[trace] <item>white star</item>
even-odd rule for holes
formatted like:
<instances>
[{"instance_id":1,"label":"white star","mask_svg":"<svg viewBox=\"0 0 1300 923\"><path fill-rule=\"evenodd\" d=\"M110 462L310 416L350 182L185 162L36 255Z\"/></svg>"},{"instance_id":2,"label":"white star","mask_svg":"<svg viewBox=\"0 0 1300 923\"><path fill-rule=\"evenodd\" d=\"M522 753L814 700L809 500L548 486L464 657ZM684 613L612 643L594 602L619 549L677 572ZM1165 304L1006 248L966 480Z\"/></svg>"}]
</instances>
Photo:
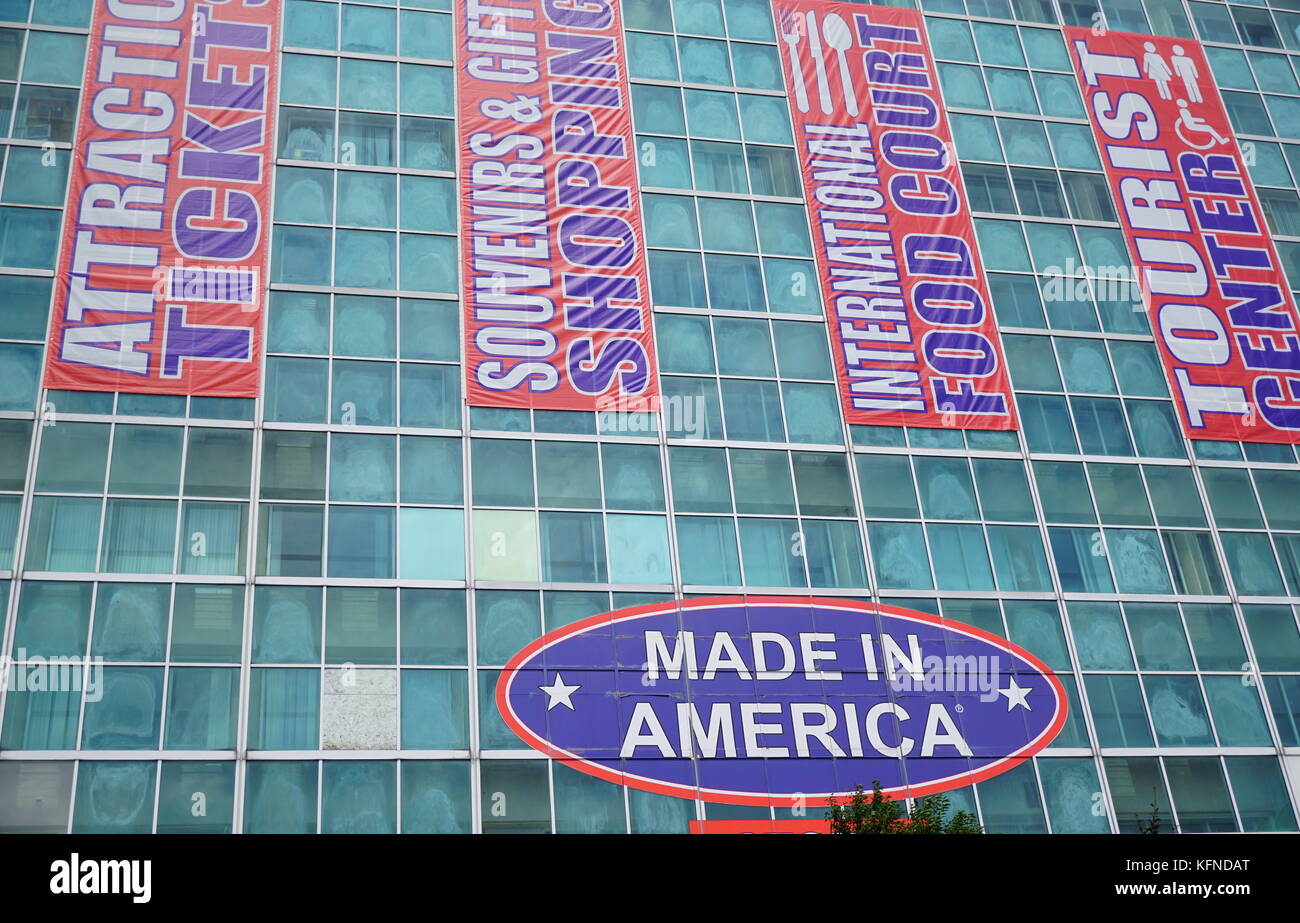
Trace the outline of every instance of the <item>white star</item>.
<instances>
[{"instance_id":1,"label":"white star","mask_svg":"<svg viewBox=\"0 0 1300 923\"><path fill-rule=\"evenodd\" d=\"M998 689L997 692L1001 695L1006 696L1008 703L1008 713L1016 706L1022 706L1027 710L1033 710L1026 700L1027 696L1032 688L1019 687L1013 677L1010 681L1010 687L1006 689Z\"/></svg>"},{"instance_id":2,"label":"white star","mask_svg":"<svg viewBox=\"0 0 1300 923\"><path fill-rule=\"evenodd\" d=\"M539 686L538 688L549 696L547 707L548 712L555 707L562 704L572 710L576 710L571 700L571 695L582 687L578 685L566 685L563 680L561 674L557 672L551 686Z\"/></svg>"}]
</instances>

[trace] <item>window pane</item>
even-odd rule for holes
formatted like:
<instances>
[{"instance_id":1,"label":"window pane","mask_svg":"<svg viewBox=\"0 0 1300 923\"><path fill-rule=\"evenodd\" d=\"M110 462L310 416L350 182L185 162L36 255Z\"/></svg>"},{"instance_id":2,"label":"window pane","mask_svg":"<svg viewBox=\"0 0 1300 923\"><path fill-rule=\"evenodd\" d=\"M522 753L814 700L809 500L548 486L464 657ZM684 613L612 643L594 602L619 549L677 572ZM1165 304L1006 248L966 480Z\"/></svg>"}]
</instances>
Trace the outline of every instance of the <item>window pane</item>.
<instances>
[{"instance_id":1,"label":"window pane","mask_svg":"<svg viewBox=\"0 0 1300 923\"><path fill-rule=\"evenodd\" d=\"M602 583L607 582L604 529L599 514L542 512L539 516L540 524L543 580L551 582L573 582Z\"/></svg>"},{"instance_id":2,"label":"window pane","mask_svg":"<svg viewBox=\"0 0 1300 923\"><path fill-rule=\"evenodd\" d=\"M171 670L169 676L166 740L164 746L168 749L199 750L234 749L238 716L239 670L224 668L183 668Z\"/></svg>"},{"instance_id":3,"label":"window pane","mask_svg":"<svg viewBox=\"0 0 1300 923\"><path fill-rule=\"evenodd\" d=\"M1118 604L1106 603L1068 602L1067 610L1080 666L1082 670L1133 670L1134 666L1123 618Z\"/></svg>"},{"instance_id":4,"label":"window pane","mask_svg":"<svg viewBox=\"0 0 1300 923\"><path fill-rule=\"evenodd\" d=\"M737 512L763 514L793 514L796 510L787 452L732 449L730 453L731 475L736 495Z\"/></svg>"},{"instance_id":5,"label":"window pane","mask_svg":"<svg viewBox=\"0 0 1300 923\"><path fill-rule=\"evenodd\" d=\"M403 833L470 833L472 827L470 781L467 761L403 761L401 765L401 820Z\"/></svg>"},{"instance_id":6,"label":"window pane","mask_svg":"<svg viewBox=\"0 0 1300 923\"><path fill-rule=\"evenodd\" d=\"M922 529L919 524L905 523L868 523L868 533L878 585L883 588L910 589L931 589L932 583Z\"/></svg>"},{"instance_id":7,"label":"window pane","mask_svg":"<svg viewBox=\"0 0 1300 923\"><path fill-rule=\"evenodd\" d=\"M246 833L311 834L317 831L318 762L314 761L250 761L247 773L244 813L244 829Z\"/></svg>"},{"instance_id":8,"label":"window pane","mask_svg":"<svg viewBox=\"0 0 1300 923\"><path fill-rule=\"evenodd\" d=\"M258 750L314 750L319 748L320 671L316 669L292 668L257 668L252 671L248 720L249 749Z\"/></svg>"},{"instance_id":9,"label":"window pane","mask_svg":"<svg viewBox=\"0 0 1300 923\"><path fill-rule=\"evenodd\" d=\"M668 545L666 517L608 514L606 521L608 531L610 580L615 583L638 584L667 584L672 582Z\"/></svg>"},{"instance_id":10,"label":"window pane","mask_svg":"<svg viewBox=\"0 0 1300 923\"><path fill-rule=\"evenodd\" d=\"M76 805L73 813L72 832L82 834L146 834L152 831L152 809L157 763L153 761L83 761L78 768L76 791Z\"/></svg>"},{"instance_id":11,"label":"window pane","mask_svg":"<svg viewBox=\"0 0 1300 923\"><path fill-rule=\"evenodd\" d=\"M676 516L675 522L683 582L687 584L705 585L740 586L741 580L733 520L725 518L690 516Z\"/></svg>"},{"instance_id":12,"label":"window pane","mask_svg":"<svg viewBox=\"0 0 1300 923\"><path fill-rule=\"evenodd\" d=\"M1124 607L1139 668L1143 670L1192 670L1192 660L1177 607L1171 604L1151 604L1127 603Z\"/></svg>"},{"instance_id":13,"label":"window pane","mask_svg":"<svg viewBox=\"0 0 1300 923\"><path fill-rule=\"evenodd\" d=\"M163 669L159 667L105 667L103 671L101 695L96 701L87 696L83 720L82 745L84 749L158 749L162 714Z\"/></svg>"},{"instance_id":14,"label":"window pane","mask_svg":"<svg viewBox=\"0 0 1300 923\"><path fill-rule=\"evenodd\" d=\"M401 744L403 749L468 749L468 678L464 670L403 670L401 674Z\"/></svg>"},{"instance_id":15,"label":"window pane","mask_svg":"<svg viewBox=\"0 0 1300 923\"><path fill-rule=\"evenodd\" d=\"M1164 758L1177 813L1181 832L1231 832L1237 829L1221 766L1218 757Z\"/></svg>"},{"instance_id":16,"label":"window pane","mask_svg":"<svg viewBox=\"0 0 1300 923\"><path fill-rule=\"evenodd\" d=\"M651 446L609 443L602 445L604 484L607 509L664 510L664 497L663 478L658 449Z\"/></svg>"},{"instance_id":17,"label":"window pane","mask_svg":"<svg viewBox=\"0 0 1300 923\"><path fill-rule=\"evenodd\" d=\"M739 522L741 545L746 585L762 587L807 586L802 561L801 537L795 520L755 519L741 518Z\"/></svg>"},{"instance_id":18,"label":"window pane","mask_svg":"<svg viewBox=\"0 0 1300 923\"><path fill-rule=\"evenodd\" d=\"M536 457L539 506L588 509L598 508L601 503L598 451L596 445L583 443L538 441L536 445Z\"/></svg>"},{"instance_id":19,"label":"window pane","mask_svg":"<svg viewBox=\"0 0 1300 923\"><path fill-rule=\"evenodd\" d=\"M1137 677L1133 675L1090 674L1083 677L1099 743L1103 747L1149 747L1154 745Z\"/></svg>"},{"instance_id":20,"label":"window pane","mask_svg":"<svg viewBox=\"0 0 1300 923\"><path fill-rule=\"evenodd\" d=\"M1275 757L1226 757L1228 773L1236 800L1243 830L1248 832L1267 831L1295 831L1296 819L1287 798L1284 778Z\"/></svg>"}]
</instances>

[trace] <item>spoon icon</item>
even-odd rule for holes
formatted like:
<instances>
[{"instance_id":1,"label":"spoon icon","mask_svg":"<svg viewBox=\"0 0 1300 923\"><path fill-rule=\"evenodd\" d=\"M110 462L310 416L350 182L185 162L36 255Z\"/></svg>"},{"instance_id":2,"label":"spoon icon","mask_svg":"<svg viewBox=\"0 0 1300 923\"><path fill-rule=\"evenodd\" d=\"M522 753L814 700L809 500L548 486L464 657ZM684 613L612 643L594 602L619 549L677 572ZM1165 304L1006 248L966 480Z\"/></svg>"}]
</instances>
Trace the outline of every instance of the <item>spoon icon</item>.
<instances>
[{"instance_id":1,"label":"spoon icon","mask_svg":"<svg viewBox=\"0 0 1300 923\"><path fill-rule=\"evenodd\" d=\"M826 43L837 53L843 91L848 111L855 117L859 115L859 107L847 58L847 52L853 45L853 37L849 26L842 16L837 13L828 13L823 20L823 27Z\"/></svg>"}]
</instances>

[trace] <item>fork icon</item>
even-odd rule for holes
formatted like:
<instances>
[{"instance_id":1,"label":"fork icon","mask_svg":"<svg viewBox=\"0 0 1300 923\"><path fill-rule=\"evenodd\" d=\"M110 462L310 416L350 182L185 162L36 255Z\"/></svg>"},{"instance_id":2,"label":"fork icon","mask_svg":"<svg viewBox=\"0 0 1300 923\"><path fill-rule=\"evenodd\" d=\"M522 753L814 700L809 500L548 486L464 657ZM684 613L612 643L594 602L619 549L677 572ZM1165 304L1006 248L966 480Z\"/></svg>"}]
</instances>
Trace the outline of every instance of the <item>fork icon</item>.
<instances>
[{"instance_id":1,"label":"fork icon","mask_svg":"<svg viewBox=\"0 0 1300 923\"><path fill-rule=\"evenodd\" d=\"M809 108L809 100L801 60L796 47L803 37L806 27L803 18L789 9L782 9L780 13L781 35L787 47L790 65L791 79L795 94L796 103L800 112L807 112Z\"/></svg>"}]
</instances>

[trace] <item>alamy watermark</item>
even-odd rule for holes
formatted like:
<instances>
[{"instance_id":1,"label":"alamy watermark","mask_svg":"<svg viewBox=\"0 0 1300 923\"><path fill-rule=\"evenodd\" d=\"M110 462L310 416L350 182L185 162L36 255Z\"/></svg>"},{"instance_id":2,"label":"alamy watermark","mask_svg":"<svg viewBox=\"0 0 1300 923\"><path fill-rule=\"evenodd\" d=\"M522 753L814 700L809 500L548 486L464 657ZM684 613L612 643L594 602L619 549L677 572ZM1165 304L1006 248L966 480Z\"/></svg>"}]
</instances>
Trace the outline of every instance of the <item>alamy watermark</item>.
<instances>
[{"instance_id":1,"label":"alamy watermark","mask_svg":"<svg viewBox=\"0 0 1300 923\"><path fill-rule=\"evenodd\" d=\"M10 692L38 693L84 692L85 702L98 702L103 696L103 657L84 658L79 656L28 656L26 649L18 648L14 657L0 654L0 686Z\"/></svg>"},{"instance_id":2,"label":"alamy watermark","mask_svg":"<svg viewBox=\"0 0 1300 923\"><path fill-rule=\"evenodd\" d=\"M619 394L600 398L597 403L598 427L601 433L654 436L661 425L667 434L681 438L702 439L706 437L707 401L701 396L638 397Z\"/></svg>"},{"instance_id":3,"label":"alamy watermark","mask_svg":"<svg viewBox=\"0 0 1300 923\"><path fill-rule=\"evenodd\" d=\"M1063 266L1049 266L1044 269L1046 280L1042 286L1042 296L1045 303L1088 302L1095 299L1102 302L1131 303L1134 310L1144 310L1145 294L1140 273L1132 265L1093 265L1077 263L1073 258L1068 258Z\"/></svg>"}]
</instances>

